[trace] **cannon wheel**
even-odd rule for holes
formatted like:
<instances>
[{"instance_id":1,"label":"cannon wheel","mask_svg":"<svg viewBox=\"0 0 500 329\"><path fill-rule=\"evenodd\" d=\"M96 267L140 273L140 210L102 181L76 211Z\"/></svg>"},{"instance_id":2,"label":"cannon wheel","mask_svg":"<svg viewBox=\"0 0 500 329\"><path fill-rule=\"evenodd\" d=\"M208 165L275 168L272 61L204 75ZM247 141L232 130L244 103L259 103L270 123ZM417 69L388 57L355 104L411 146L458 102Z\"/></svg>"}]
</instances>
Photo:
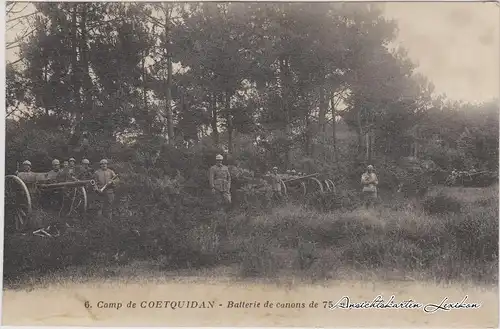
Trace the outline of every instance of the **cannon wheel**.
<instances>
[{"instance_id":1,"label":"cannon wheel","mask_svg":"<svg viewBox=\"0 0 500 329\"><path fill-rule=\"evenodd\" d=\"M88 208L88 199L85 187L81 186L79 187L72 188L65 191L65 196L67 197L67 201L62 204L61 213L64 213L67 217L75 213L85 214Z\"/></svg>"},{"instance_id":2,"label":"cannon wheel","mask_svg":"<svg viewBox=\"0 0 500 329\"><path fill-rule=\"evenodd\" d=\"M305 182L302 181L301 184L302 193L302 197L306 197L305 196L307 192L307 190Z\"/></svg>"},{"instance_id":3,"label":"cannon wheel","mask_svg":"<svg viewBox=\"0 0 500 329\"><path fill-rule=\"evenodd\" d=\"M320 181L316 178L314 177L312 177L309 179L313 181L318 185L320 193L323 194L324 194L324 190L323 186Z\"/></svg>"},{"instance_id":4,"label":"cannon wheel","mask_svg":"<svg viewBox=\"0 0 500 329\"><path fill-rule=\"evenodd\" d=\"M283 180L280 179L280 183L282 187L283 194L286 196L288 196L287 192L287 188L285 182L284 184Z\"/></svg>"},{"instance_id":5,"label":"cannon wheel","mask_svg":"<svg viewBox=\"0 0 500 329\"><path fill-rule=\"evenodd\" d=\"M22 231L28 226L29 216L32 210L32 202L29 190L24 182L18 177L14 175L7 175L5 178L5 218L12 216L15 226L15 231ZM6 225L11 224L6 222Z\"/></svg>"},{"instance_id":6,"label":"cannon wheel","mask_svg":"<svg viewBox=\"0 0 500 329\"><path fill-rule=\"evenodd\" d=\"M301 198L305 197L307 191L305 182L301 181L299 182L294 182L296 184L290 185L287 189L287 191L290 191L292 195L297 196L298 196ZM298 183L299 183L301 184L299 185Z\"/></svg>"},{"instance_id":7,"label":"cannon wheel","mask_svg":"<svg viewBox=\"0 0 500 329\"><path fill-rule=\"evenodd\" d=\"M329 182L331 186L331 191L336 194L337 193L336 188L334 183L331 179L327 179L328 183Z\"/></svg>"},{"instance_id":8,"label":"cannon wheel","mask_svg":"<svg viewBox=\"0 0 500 329\"><path fill-rule=\"evenodd\" d=\"M326 190L329 192L333 191L332 190L332 189L328 180L326 179L325 178L324 183L326 187Z\"/></svg>"}]
</instances>

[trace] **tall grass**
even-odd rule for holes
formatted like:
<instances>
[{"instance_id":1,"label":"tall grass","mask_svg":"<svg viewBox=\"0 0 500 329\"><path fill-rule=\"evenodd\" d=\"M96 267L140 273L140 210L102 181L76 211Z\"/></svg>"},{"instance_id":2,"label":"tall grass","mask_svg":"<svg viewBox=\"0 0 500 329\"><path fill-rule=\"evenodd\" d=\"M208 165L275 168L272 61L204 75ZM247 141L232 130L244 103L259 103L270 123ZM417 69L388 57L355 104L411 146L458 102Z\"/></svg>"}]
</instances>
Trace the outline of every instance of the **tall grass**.
<instances>
[{"instance_id":1,"label":"tall grass","mask_svg":"<svg viewBox=\"0 0 500 329\"><path fill-rule=\"evenodd\" d=\"M325 212L291 203L262 211L224 213L201 205L192 200L177 210L175 217L169 210L169 201L156 194L147 195L160 203L153 213L149 212L148 218L121 217L109 222L92 222L85 227L67 230L58 238L43 238L27 236L8 236L5 240L4 276L10 280L24 274L28 276L62 269L72 265L102 266L139 260L159 261L162 269L195 268L223 265L238 266L241 277L272 276L289 273L316 279L334 278L343 271L387 273L397 271L401 277L417 275L439 281L470 280L492 283L498 279L498 186L485 189L468 189L446 188L433 192L420 204L411 208L393 204L382 204L370 209L357 208L349 210L343 208ZM147 209L141 209L140 214L145 214Z\"/></svg>"}]
</instances>

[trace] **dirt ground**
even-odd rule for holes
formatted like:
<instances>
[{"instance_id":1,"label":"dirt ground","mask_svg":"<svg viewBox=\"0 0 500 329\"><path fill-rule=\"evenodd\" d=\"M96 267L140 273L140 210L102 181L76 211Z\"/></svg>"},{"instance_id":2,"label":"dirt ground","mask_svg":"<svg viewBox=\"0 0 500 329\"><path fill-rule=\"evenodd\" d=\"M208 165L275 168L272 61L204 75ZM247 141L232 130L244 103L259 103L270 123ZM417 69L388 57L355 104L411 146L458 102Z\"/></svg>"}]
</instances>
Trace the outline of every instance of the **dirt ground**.
<instances>
[{"instance_id":1,"label":"dirt ground","mask_svg":"<svg viewBox=\"0 0 500 329\"><path fill-rule=\"evenodd\" d=\"M17 290L4 290L2 325L86 326L244 326L357 327L429 327L489 328L498 326L498 290L497 286L477 287L460 285L446 286L412 281L388 282L348 281L344 280L330 281L315 285L299 283L290 280L282 282L247 282L216 278L182 277L125 281L121 280L111 280L82 283L66 283L50 284L40 288ZM386 303L394 294L394 303L399 303L410 299L422 306L412 309L381 308L343 309L347 296L351 304L374 300L379 294ZM427 304L439 305L447 297L446 303L460 303L466 295L466 300L461 304L468 304L471 308L442 310ZM330 301L338 306L333 310L322 301ZM136 303L136 308L126 306L129 302ZM180 301L191 301L188 308L186 302L182 307ZM91 308L85 308L85 301L89 301ZM266 306L266 301L273 303L273 307Z\"/></svg>"}]
</instances>

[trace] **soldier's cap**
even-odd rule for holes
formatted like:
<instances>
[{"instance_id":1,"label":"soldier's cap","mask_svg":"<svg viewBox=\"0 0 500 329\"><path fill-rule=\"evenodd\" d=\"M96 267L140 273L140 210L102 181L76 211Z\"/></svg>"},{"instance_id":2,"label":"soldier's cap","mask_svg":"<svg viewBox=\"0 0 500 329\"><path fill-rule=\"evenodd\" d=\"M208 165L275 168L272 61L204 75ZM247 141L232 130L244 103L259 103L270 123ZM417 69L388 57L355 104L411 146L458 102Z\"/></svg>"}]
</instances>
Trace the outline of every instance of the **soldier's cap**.
<instances>
[{"instance_id":1,"label":"soldier's cap","mask_svg":"<svg viewBox=\"0 0 500 329\"><path fill-rule=\"evenodd\" d=\"M29 160L25 160L23 163L23 165L27 165L31 166L32 165L30 161Z\"/></svg>"},{"instance_id":2,"label":"soldier's cap","mask_svg":"<svg viewBox=\"0 0 500 329\"><path fill-rule=\"evenodd\" d=\"M90 164L89 160L87 159L83 159L82 162L82 164Z\"/></svg>"},{"instance_id":3,"label":"soldier's cap","mask_svg":"<svg viewBox=\"0 0 500 329\"><path fill-rule=\"evenodd\" d=\"M369 169L373 170L375 168L371 165L369 165L368 164L367 169Z\"/></svg>"},{"instance_id":4,"label":"soldier's cap","mask_svg":"<svg viewBox=\"0 0 500 329\"><path fill-rule=\"evenodd\" d=\"M74 158L70 158L69 161L77 162L76 161Z\"/></svg>"},{"instance_id":5,"label":"soldier's cap","mask_svg":"<svg viewBox=\"0 0 500 329\"><path fill-rule=\"evenodd\" d=\"M296 170L293 170L290 172L295 173L296 173Z\"/></svg>"},{"instance_id":6,"label":"soldier's cap","mask_svg":"<svg viewBox=\"0 0 500 329\"><path fill-rule=\"evenodd\" d=\"M60 163L58 159L54 159L52 162L53 165L57 164L61 164Z\"/></svg>"},{"instance_id":7,"label":"soldier's cap","mask_svg":"<svg viewBox=\"0 0 500 329\"><path fill-rule=\"evenodd\" d=\"M274 170L275 170L279 169L276 167L271 168Z\"/></svg>"},{"instance_id":8,"label":"soldier's cap","mask_svg":"<svg viewBox=\"0 0 500 329\"><path fill-rule=\"evenodd\" d=\"M216 160L223 160L223 156L219 154L216 156Z\"/></svg>"},{"instance_id":9,"label":"soldier's cap","mask_svg":"<svg viewBox=\"0 0 500 329\"><path fill-rule=\"evenodd\" d=\"M103 160L100 160L100 164L106 164L109 162L105 159L101 159Z\"/></svg>"}]
</instances>

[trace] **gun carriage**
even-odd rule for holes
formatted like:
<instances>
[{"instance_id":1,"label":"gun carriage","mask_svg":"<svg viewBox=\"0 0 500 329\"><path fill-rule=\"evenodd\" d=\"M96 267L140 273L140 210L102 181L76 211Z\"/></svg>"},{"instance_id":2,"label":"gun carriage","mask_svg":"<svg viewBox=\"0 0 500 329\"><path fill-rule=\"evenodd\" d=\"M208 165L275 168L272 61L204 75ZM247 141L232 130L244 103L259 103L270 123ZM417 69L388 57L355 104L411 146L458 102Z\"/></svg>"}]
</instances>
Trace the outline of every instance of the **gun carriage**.
<instances>
[{"instance_id":1,"label":"gun carriage","mask_svg":"<svg viewBox=\"0 0 500 329\"><path fill-rule=\"evenodd\" d=\"M477 172L469 171L460 171L453 174L451 174L446 178L445 185L450 186L476 187L486 187L498 181L498 173L490 171L481 171Z\"/></svg>"},{"instance_id":2,"label":"gun carriage","mask_svg":"<svg viewBox=\"0 0 500 329\"><path fill-rule=\"evenodd\" d=\"M318 173L311 174L302 176L292 175L281 175L282 187L285 195L289 194L296 197L300 198L304 198L308 193L317 193L321 194L330 193L336 193L335 185L331 179L323 177Z\"/></svg>"},{"instance_id":3,"label":"gun carriage","mask_svg":"<svg viewBox=\"0 0 500 329\"><path fill-rule=\"evenodd\" d=\"M6 230L11 231L23 231L29 227L31 216L35 210L44 210L57 212L59 216L69 217L73 215L83 214L87 211L88 205L88 197L86 188L91 187L95 190L96 184L94 180L79 180L58 182L48 179L47 173L21 173L19 176L15 175L7 175L5 178L5 216Z\"/></svg>"}]
</instances>

